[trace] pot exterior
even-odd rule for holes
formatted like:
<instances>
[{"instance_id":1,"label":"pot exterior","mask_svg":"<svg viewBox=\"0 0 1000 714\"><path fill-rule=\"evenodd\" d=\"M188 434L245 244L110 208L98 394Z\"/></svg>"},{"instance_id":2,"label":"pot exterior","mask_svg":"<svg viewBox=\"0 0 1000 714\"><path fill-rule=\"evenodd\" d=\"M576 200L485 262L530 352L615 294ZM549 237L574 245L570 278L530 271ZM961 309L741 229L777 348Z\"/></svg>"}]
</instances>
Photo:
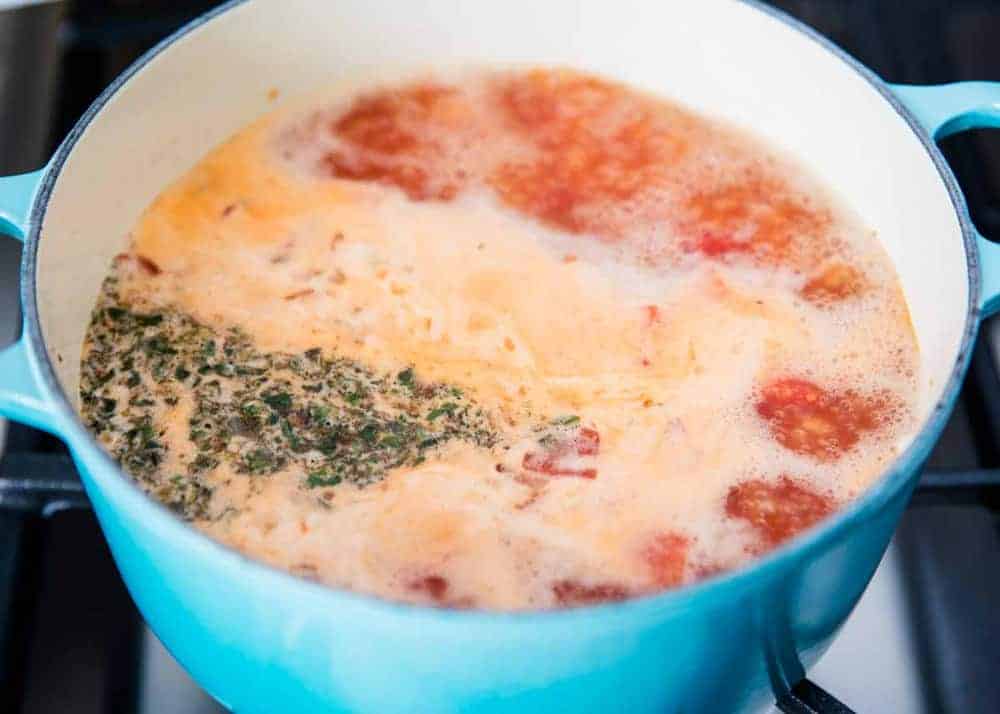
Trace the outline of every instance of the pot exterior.
<instances>
[{"instance_id":1,"label":"pot exterior","mask_svg":"<svg viewBox=\"0 0 1000 714\"><path fill-rule=\"evenodd\" d=\"M720 597L690 599L680 607L658 606L654 600L545 616L484 617L476 613L452 613L426 618L421 610L387 605L345 594L313 593L284 585L297 583L235 559L220 559L212 549L187 547L158 533L155 523L134 516L126 504L92 486L89 470L103 465L79 463L113 555L141 612L168 649L214 697L237 712L269 714L280 711L407 712L730 712L759 710L773 702L772 686L795 680L820 657L860 597L883 554L911 489L902 489L889 504L843 538L830 540L820 549L785 559L779 567Z\"/></svg>"}]
</instances>

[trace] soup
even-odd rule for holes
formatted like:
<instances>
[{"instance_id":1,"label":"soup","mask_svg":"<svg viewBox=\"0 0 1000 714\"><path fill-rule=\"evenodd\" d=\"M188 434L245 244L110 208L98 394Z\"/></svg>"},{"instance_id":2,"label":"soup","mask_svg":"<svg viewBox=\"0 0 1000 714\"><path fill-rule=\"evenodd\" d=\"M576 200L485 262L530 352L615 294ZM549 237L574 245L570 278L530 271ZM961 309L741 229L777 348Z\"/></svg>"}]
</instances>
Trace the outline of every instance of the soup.
<instances>
[{"instance_id":1,"label":"soup","mask_svg":"<svg viewBox=\"0 0 1000 714\"><path fill-rule=\"evenodd\" d=\"M739 567L809 528L861 493L898 453L913 428L918 352L901 287L876 237L805 170L742 130L605 79L567 70L457 72L394 85L341 88L330 95L273 112L216 148L148 206L109 272L93 313L82 355L81 404L87 426L141 487L212 537L255 558L322 583L396 600L442 607L523 610L596 604L649 594Z\"/></svg>"}]
</instances>

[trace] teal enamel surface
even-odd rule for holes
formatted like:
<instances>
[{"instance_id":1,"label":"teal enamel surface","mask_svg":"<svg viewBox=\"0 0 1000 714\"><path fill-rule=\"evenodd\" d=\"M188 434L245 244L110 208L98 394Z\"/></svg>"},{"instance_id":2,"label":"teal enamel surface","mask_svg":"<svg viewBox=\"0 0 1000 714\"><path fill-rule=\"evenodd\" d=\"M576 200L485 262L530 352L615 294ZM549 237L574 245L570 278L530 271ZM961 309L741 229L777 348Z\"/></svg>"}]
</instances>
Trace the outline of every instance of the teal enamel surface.
<instances>
[{"instance_id":1,"label":"teal enamel surface","mask_svg":"<svg viewBox=\"0 0 1000 714\"><path fill-rule=\"evenodd\" d=\"M43 169L34 172L0 178L0 233L5 233L21 240L24 239L29 215L33 200L44 173Z\"/></svg>"},{"instance_id":2,"label":"teal enamel surface","mask_svg":"<svg viewBox=\"0 0 1000 714\"><path fill-rule=\"evenodd\" d=\"M984 128L1000 128L1000 82L960 82L935 86L892 85L892 89L905 103L929 135L936 140L964 130ZM977 241L982 281L981 306L985 317L1000 311L1000 246L977 234Z\"/></svg>"},{"instance_id":3,"label":"teal enamel surface","mask_svg":"<svg viewBox=\"0 0 1000 714\"><path fill-rule=\"evenodd\" d=\"M771 686L815 662L861 595L884 550L909 494L900 490L885 507L819 547L786 550L776 566L672 594L622 604L555 613L514 615L439 611L396 605L314 586L251 563L189 531L179 538L135 508L133 489L98 493L94 503L117 561L140 608L171 651L201 684L237 711L498 712L671 712L675 711L730 712L763 706L772 698Z\"/></svg>"},{"instance_id":4,"label":"teal enamel surface","mask_svg":"<svg viewBox=\"0 0 1000 714\"><path fill-rule=\"evenodd\" d=\"M38 193L22 176L0 182L0 214L8 226L28 228L21 284L26 317L24 341L0 355L0 412L55 431L68 443L123 577L141 612L165 645L208 691L237 712L604 712L732 712L764 708L820 657L862 594L885 549L930 450L945 423L967 363L979 305L970 305L964 344L943 395L916 440L871 490L827 521L747 568L678 590L624 603L557 612L514 614L448 611L400 605L320 586L253 561L199 534L139 491L97 445L76 418L47 361L38 320L35 275L40 229L53 182L88 124L135 72L200 23L219 19L242 3L233 1L158 46L129 70L102 95L59 149ZM978 124L997 116L985 84L963 93L941 89L896 88L911 114L876 77L811 31L782 17L791 27L806 34L872 84L913 125L952 196L962 226L970 270L970 295L979 296L980 278L974 239L961 198L929 136ZM1000 258L992 244L980 243L985 301L989 309L1000 292Z\"/></svg>"},{"instance_id":5,"label":"teal enamel surface","mask_svg":"<svg viewBox=\"0 0 1000 714\"><path fill-rule=\"evenodd\" d=\"M35 363L29 342L20 340L0 351L0 413L21 422L49 432L55 431L56 415L44 398L38 384ZM0 232L24 241L33 200L44 173L44 169L35 172L0 178Z\"/></svg>"},{"instance_id":6,"label":"teal enamel surface","mask_svg":"<svg viewBox=\"0 0 1000 714\"><path fill-rule=\"evenodd\" d=\"M38 383L35 367L35 360L27 341L21 340L0 351L0 413L12 419L52 433L58 433L59 417L48 399L44 397Z\"/></svg>"},{"instance_id":7,"label":"teal enamel surface","mask_svg":"<svg viewBox=\"0 0 1000 714\"><path fill-rule=\"evenodd\" d=\"M937 140L961 131L978 128L1000 128L1000 83L990 82L959 82L949 84L930 86L891 85L891 89L901 98L929 135Z\"/></svg>"},{"instance_id":8,"label":"teal enamel surface","mask_svg":"<svg viewBox=\"0 0 1000 714\"><path fill-rule=\"evenodd\" d=\"M1000 311L1000 245L986 239L980 235L977 238L979 251L983 290L982 309L984 316L992 315Z\"/></svg>"}]
</instances>

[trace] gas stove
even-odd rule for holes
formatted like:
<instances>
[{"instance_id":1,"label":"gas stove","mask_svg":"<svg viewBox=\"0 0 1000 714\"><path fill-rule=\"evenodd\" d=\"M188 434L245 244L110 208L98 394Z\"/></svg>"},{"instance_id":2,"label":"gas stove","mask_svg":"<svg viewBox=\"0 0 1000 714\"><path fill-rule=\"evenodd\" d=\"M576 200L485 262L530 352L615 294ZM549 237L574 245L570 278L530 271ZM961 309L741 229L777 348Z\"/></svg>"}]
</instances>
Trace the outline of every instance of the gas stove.
<instances>
[{"instance_id":1,"label":"gas stove","mask_svg":"<svg viewBox=\"0 0 1000 714\"><path fill-rule=\"evenodd\" d=\"M783 712L929 712L959 713L995 711L1000 700L1000 669L994 647L1000 635L1000 545L996 507L1000 504L1000 320L984 325L958 406L929 462L919 490L869 588L835 643L805 681L775 707ZM39 714L71 711L75 714L207 714L223 711L180 668L143 623L117 573L63 446L49 436L10 424L0 468L0 711ZM821 31L891 82L926 83L1000 78L1000 4L987 0L930 1L784 0L772 3ZM153 42L215 3L190 1L81 0L40 4L60 7L51 98L34 106L35 122L49 126L49 139L15 152L0 144L0 174L35 168L107 82ZM1000 137L973 131L947 140L942 146L969 201L974 223L987 237L1000 237ZM0 240L0 345L13 339L18 325L16 279L19 250L15 241ZM44 27L52 27L53 7L29 9L46 15ZM0 8L0 52L3 48L5 12ZM12 121L0 107L0 127Z\"/></svg>"}]
</instances>

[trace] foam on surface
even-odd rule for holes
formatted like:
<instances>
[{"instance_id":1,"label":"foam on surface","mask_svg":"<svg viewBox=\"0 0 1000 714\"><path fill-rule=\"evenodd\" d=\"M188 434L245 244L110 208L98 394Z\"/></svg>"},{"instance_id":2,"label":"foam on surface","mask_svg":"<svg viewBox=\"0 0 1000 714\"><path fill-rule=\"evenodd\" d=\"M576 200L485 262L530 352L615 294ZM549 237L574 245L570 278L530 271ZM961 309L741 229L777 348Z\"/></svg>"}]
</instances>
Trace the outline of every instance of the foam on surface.
<instances>
[{"instance_id":1,"label":"foam on surface","mask_svg":"<svg viewBox=\"0 0 1000 714\"><path fill-rule=\"evenodd\" d=\"M912 428L918 355L906 308L891 265L875 239L835 198L792 163L746 135L667 103L580 75L527 73L471 76L367 93L271 115L232 138L156 199L135 229L132 249L162 271L123 275L127 298L141 305L178 307L208 326L241 326L263 350L303 351L317 346L387 371L412 366L420 378L457 384L508 422L508 450L497 452L457 445L368 489L339 486L327 509L301 488L302 474L277 473L250 496L224 468L214 478L216 513L235 507L237 513L198 524L211 534L257 557L330 584L417 602L509 609L535 608L648 591L662 581L650 564L651 542L686 548L679 584L748 561L761 547L752 522L726 516L725 497L738 484L755 478L776 484L783 475L839 503L853 497L875 479ZM758 407L767 384L786 378L809 380L828 393L891 401L849 451L827 460L783 447ZM569 457L568 468L595 468L596 478L542 478L525 471L526 455L537 448L527 415L549 418L572 413L600 433L600 453ZM848 264L863 277L858 289L837 300L811 300L802 288L831 264ZM526 129L501 108L512 87L534 93Z\"/></svg>"}]
</instances>

